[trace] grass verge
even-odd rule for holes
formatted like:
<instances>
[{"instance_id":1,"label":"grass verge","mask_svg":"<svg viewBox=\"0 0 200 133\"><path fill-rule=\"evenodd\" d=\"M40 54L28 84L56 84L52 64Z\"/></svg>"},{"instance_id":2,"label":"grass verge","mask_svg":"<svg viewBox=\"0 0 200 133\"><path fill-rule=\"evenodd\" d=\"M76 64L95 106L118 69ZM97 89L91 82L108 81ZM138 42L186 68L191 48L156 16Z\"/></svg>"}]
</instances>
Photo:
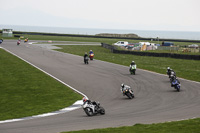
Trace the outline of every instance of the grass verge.
<instances>
[{"instance_id":1,"label":"grass verge","mask_svg":"<svg viewBox=\"0 0 200 133\"><path fill-rule=\"evenodd\" d=\"M109 52L111 51L100 46L70 46L64 45L62 46L58 46L62 48L57 50L60 51L64 52L78 55L83 56L85 52L89 52L90 48L94 51L95 55L95 59L101 60L122 65L129 66L133 59L136 63L138 68L139 68L156 72L163 74L166 74L166 70L169 65L172 69L174 69L178 77L179 77L200 82L200 61L196 60L189 60L177 59L161 57L138 56L134 55L120 54L116 54Z\"/></svg>"},{"instance_id":2,"label":"grass verge","mask_svg":"<svg viewBox=\"0 0 200 133\"><path fill-rule=\"evenodd\" d=\"M0 50L0 120L4 120L9 119L18 118L35 115L54 111L72 105L76 101L82 98L82 96L76 93L69 88L50 77L44 73L33 67L23 61L1 49Z\"/></svg>"},{"instance_id":3,"label":"grass verge","mask_svg":"<svg viewBox=\"0 0 200 133\"><path fill-rule=\"evenodd\" d=\"M107 128L103 129L85 130L78 131L64 132L61 133L65 133L101 133L123 133L121 132L128 133L200 133L200 118L196 118L198 119L183 120L183 121L170 122L154 124L137 124L133 126L128 126L116 128Z\"/></svg>"}]
</instances>

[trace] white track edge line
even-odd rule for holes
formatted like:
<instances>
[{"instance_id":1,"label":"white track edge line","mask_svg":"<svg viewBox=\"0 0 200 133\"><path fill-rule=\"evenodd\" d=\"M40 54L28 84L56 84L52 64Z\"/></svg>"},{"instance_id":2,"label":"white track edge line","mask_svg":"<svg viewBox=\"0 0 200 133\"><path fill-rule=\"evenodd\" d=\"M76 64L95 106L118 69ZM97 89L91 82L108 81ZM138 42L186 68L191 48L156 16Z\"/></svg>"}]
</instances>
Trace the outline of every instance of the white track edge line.
<instances>
[{"instance_id":1,"label":"white track edge line","mask_svg":"<svg viewBox=\"0 0 200 133\"><path fill-rule=\"evenodd\" d=\"M41 117L49 116L58 114L74 110L75 109L77 109L81 107L80 105L82 105L82 101L81 100L77 100L79 101L76 101L73 105L62 109L58 111L47 113L34 116L26 117L17 119L13 119L9 120L0 121L0 123L4 123L13 122L25 120L30 119ZM0 47L1 48L13 55L24 61L34 67L43 72L51 77L55 79L61 83L75 91L83 96L88 98L85 94L77 90L71 86L67 84L59 79L52 75L40 68L26 60L12 52L2 47ZM77 107L72 107L74 106L79 106Z\"/></svg>"}]
</instances>

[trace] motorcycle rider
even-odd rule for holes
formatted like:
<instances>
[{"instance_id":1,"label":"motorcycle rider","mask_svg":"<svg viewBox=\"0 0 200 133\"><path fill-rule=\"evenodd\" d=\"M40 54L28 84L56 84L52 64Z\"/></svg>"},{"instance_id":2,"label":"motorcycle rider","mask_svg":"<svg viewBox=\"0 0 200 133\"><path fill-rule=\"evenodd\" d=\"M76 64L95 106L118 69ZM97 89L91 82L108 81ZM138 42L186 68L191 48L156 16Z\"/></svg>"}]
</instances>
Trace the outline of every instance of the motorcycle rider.
<instances>
[{"instance_id":1,"label":"motorcycle rider","mask_svg":"<svg viewBox=\"0 0 200 133\"><path fill-rule=\"evenodd\" d=\"M24 41L24 42L28 42L28 38L27 37Z\"/></svg>"},{"instance_id":2,"label":"motorcycle rider","mask_svg":"<svg viewBox=\"0 0 200 133\"><path fill-rule=\"evenodd\" d=\"M169 75L171 71L170 67L167 67L167 74Z\"/></svg>"},{"instance_id":3,"label":"motorcycle rider","mask_svg":"<svg viewBox=\"0 0 200 133\"><path fill-rule=\"evenodd\" d=\"M83 104L86 102L89 104L95 105L95 111L99 110L98 109L98 105L99 106L97 102L96 101L92 101L87 98L88 97L83 97L82 101L83 99Z\"/></svg>"},{"instance_id":4,"label":"motorcycle rider","mask_svg":"<svg viewBox=\"0 0 200 133\"><path fill-rule=\"evenodd\" d=\"M136 67L137 67L134 61L132 61L130 65L130 70L131 72L131 68L134 67L136 71Z\"/></svg>"},{"instance_id":5,"label":"motorcycle rider","mask_svg":"<svg viewBox=\"0 0 200 133\"><path fill-rule=\"evenodd\" d=\"M171 76L175 75L176 77L176 74L174 70L169 67L167 69L167 73L169 76L170 79L171 77Z\"/></svg>"},{"instance_id":6,"label":"motorcycle rider","mask_svg":"<svg viewBox=\"0 0 200 133\"><path fill-rule=\"evenodd\" d=\"M84 58L84 60L87 56L88 57L87 51L86 53L85 51Z\"/></svg>"},{"instance_id":7,"label":"motorcycle rider","mask_svg":"<svg viewBox=\"0 0 200 133\"><path fill-rule=\"evenodd\" d=\"M177 81L179 85L180 83L180 82L177 77L173 75L171 78L171 87L174 87L172 83L173 81Z\"/></svg>"},{"instance_id":8,"label":"motorcycle rider","mask_svg":"<svg viewBox=\"0 0 200 133\"><path fill-rule=\"evenodd\" d=\"M89 53L90 54L94 54L94 53L91 49Z\"/></svg>"},{"instance_id":9,"label":"motorcycle rider","mask_svg":"<svg viewBox=\"0 0 200 133\"><path fill-rule=\"evenodd\" d=\"M131 90L131 87L127 85L126 86L123 82L121 85L121 88L120 89L123 94L124 95L123 91L127 89L129 89L133 95L133 90Z\"/></svg>"},{"instance_id":10,"label":"motorcycle rider","mask_svg":"<svg viewBox=\"0 0 200 133\"><path fill-rule=\"evenodd\" d=\"M87 51L86 53L85 51L84 58L84 63L86 61L86 57L88 57Z\"/></svg>"},{"instance_id":11,"label":"motorcycle rider","mask_svg":"<svg viewBox=\"0 0 200 133\"><path fill-rule=\"evenodd\" d=\"M18 40L17 43L18 46L21 42L21 40Z\"/></svg>"}]
</instances>

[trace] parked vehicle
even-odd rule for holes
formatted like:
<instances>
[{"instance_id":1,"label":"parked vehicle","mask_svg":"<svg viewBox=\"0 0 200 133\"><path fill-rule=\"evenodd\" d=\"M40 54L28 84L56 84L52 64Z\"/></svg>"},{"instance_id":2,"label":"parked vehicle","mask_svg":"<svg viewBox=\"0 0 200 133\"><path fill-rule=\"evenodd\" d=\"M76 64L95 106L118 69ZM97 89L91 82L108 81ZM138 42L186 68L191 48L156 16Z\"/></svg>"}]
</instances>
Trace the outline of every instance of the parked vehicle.
<instances>
[{"instance_id":1,"label":"parked vehicle","mask_svg":"<svg viewBox=\"0 0 200 133\"><path fill-rule=\"evenodd\" d=\"M129 44L127 41L119 41L115 43L114 44L114 45L121 46L125 46Z\"/></svg>"},{"instance_id":2,"label":"parked vehicle","mask_svg":"<svg viewBox=\"0 0 200 133\"><path fill-rule=\"evenodd\" d=\"M162 42L162 46L174 46L174 43L170 42Z\"/></svg>"},{"instance_id":3,"label":"parked vehicle","mask_svg":"<svg viewBox=\"0 0 200 133\"><path fill-rule=\"evenodd\" d=\"M187 47L192 48L198 48L200 46L196 44L192 44Z\"/></svg>"},{"instance_id":4,"label":"parked vehicle","mask_svg":"<svg viewBox=\"0 0 200 133\"><path fill-rule=\"evenodd\" d=\"M154 46L154 43L146 42L139 42L140 46L146 45L149 46Z\"/></svg>"}]
</instances>

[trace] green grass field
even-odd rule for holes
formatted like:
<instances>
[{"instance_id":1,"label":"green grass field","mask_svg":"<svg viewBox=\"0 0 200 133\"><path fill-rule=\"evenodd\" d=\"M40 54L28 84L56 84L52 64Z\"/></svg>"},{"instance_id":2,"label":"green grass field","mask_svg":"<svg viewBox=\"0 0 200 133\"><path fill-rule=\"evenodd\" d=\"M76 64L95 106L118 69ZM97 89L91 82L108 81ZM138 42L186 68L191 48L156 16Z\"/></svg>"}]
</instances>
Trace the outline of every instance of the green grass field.
<instances>
[{"instance_id":1,"label":"green grass field","mask_svg":"<svg viewBox=\"0 0 200 133\"><path fill-rule=\"evenodd\" d=\"M109 52L111 51L100 46L70 46L64 45L66 46L58 46L64 49L62 49L57 50L64 52L78 55L83 56L85 52L89 52L90 48L91 49L94 51L95 55L95 59L101 60L118 64L129 66L132 60L134 60L136 63L138 68L139 68L156 72L163 74L166 74L166 70L169 65L175 71L177 75L177 76L183 78L196 81L200 81L200 61L198 60L190 60L178 59L159 57L139 56L134 55L120 54L116 54Z\"/></svg>"},{"instance_id":2,"label":"green grass field","mask_svg":"<svg viewBox=\"0 0 200 133\"><path fill-rule=\"evenodd\" d=\"M69 88L52 78L35 68L31 66L23 61L1 49L0 50L0 120L4 120L9 119L25 117L55 111L72 105L75 101L79 100L83 97L76 93Z\"/></svg>"},{"instance_id":3,"label":"green grass field","mask_svg":"<svg viewBox=\"0 0 200 133\"><path fill-rule=\"evenodd\" d=\"M200 118L198 118L196 119L187 120L172 122L161 123L155 124L137 124L133 126L129 126L114 128L97 129L91 130L83 130L79 131L63 132L61 133L200 133Z\"/></svg>"}]
</instances>

